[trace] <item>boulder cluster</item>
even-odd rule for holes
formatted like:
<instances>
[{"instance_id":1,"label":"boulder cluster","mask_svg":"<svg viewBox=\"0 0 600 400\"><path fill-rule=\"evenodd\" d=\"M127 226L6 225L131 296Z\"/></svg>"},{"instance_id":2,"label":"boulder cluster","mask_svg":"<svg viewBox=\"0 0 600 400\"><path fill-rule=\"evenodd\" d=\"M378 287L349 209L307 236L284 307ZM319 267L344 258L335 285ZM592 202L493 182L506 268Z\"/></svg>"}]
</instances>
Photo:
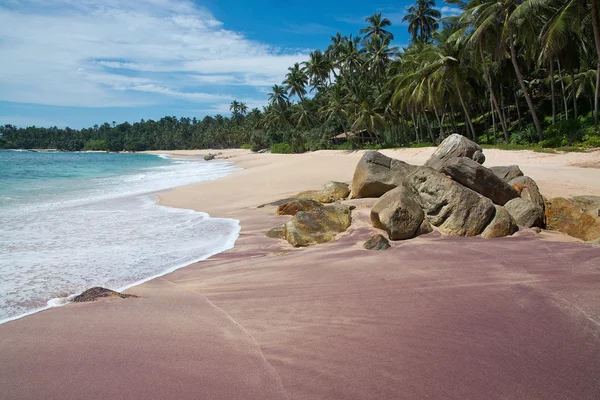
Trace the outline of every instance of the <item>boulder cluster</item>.
<instances>
[{"instance_id":1,"label":"boulder cluster","mask_svg":"<svg viewBox=\"0 0 600 400\"><path fill-rule=\"evenodd\" d=\"M333 240L338 233L346 230L351 224L351 207L337 202L346 198L379 198L370 211L371 226L385 231L390 240L405 240L437 230L446 235L455 236L479 236L493 238L513 235L520 227L558 230L586 241L597 241L600 237L600 197L587 196L570 199L545 199L534 180L524 175L517 165L484 168L485 157L479 145L458 134L452 134L442 142L424 166L411 165L374 151L366 151L356 167L351 186L338 182L330 182L317 191L304 192L278 205L278 215L294 215L293 219L284 225L268 232L267 236L285 239L294 246L304 246ZM386 249L387 240L379 234L366 244L365 248Z\"/></svg>"}]
</instances>

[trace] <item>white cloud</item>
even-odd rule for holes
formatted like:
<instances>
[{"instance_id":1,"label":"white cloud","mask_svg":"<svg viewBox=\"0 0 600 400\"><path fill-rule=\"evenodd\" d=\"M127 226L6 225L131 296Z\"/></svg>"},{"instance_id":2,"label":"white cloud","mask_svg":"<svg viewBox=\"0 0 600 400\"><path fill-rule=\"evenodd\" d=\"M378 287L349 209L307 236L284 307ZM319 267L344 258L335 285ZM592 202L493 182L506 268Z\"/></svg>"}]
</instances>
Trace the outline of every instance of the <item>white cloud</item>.
<instances>
[{"instance_id":1,"label":"white cloud","mask_svg":"<svg viewBox=\"0 0 600 400\"><path fill-rule=\"evenodd\" d=\"M281 82L289 66L308 57L304 52L290 52L253 41L234 31L227 29L208 12L188 0L139 0L135 1L109 0L16 0L5 6L0 5L0 52L3 60L0 64L0 101L33 103L50 105L95 107L157 104L177 100L206 103L230 101L234 97L233 88L241 85L255 87L254 92L259 93L258 88Z\"/></svg>"},{"instance_id":2,"label":"white cloud","mask_svg":"<svg viewBox=\"0 0 600 400\"><path fill-rule=\"evenodd\" d=\"M457 16L461 15L462 14L462 10L456 7L446 6L444 6L440 8L441 14L442 12L442 17Z\"/></svg>"}]
</instances>

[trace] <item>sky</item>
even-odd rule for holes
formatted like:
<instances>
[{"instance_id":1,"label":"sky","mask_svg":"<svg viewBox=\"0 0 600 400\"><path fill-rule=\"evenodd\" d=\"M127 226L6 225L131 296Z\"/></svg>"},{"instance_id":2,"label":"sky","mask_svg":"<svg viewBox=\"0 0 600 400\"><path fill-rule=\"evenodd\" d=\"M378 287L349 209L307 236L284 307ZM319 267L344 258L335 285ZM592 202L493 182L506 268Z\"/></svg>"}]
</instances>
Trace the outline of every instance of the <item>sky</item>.
<instances>
[{"instance_id":1,"label":"sky","mask_svg":"<svg viewBox=\"0 0 600 400\"><path fill-rule=\"evenodd\" d=\"M357 34L367 16L380 11L391 20L396 46L406 46L410 40L406 25L401 21L411 0L340 1L316 0L270 0L266 1L220 0L0 0L0 124L70 127L81 128L109 122L133 122L170 116L202 118L207 115L229 115L229 105L233 99L244 102L251 108L265 106L271 86L282 82L289 66L306 60L311 50L328 48L330 37L339 32L344 35ZM457 10L438 0L443 16L455 15Z\"/></svg>"}]
</instances>

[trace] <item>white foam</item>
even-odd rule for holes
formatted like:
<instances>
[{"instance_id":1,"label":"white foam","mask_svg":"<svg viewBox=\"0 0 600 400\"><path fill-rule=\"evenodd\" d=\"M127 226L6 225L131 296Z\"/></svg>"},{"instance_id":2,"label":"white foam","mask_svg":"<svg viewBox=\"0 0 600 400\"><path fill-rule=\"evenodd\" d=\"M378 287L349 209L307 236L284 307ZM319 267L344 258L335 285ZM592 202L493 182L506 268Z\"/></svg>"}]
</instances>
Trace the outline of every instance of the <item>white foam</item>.
<instances>
[{"instance_id":1,"label":"white foam","mask_svg":"<svg viewBox=\"0 0 600 400\"><path fill-rule=\"evenodd\" d=\"M217 179L236 170L230 163L181 162L154 168L139 174L97 180L88 188L80 192L70 193L70 198L59 194L45 202L30 202L19 207L0 211L0 255L0 324L49 308L66 304L71 296L93 286L101 286L116 290L126 289L231 248L239 234L240 229L238 220L212 218L202 212L158 206L149 193L199 181Z\"/></svg>"}]
</instances>

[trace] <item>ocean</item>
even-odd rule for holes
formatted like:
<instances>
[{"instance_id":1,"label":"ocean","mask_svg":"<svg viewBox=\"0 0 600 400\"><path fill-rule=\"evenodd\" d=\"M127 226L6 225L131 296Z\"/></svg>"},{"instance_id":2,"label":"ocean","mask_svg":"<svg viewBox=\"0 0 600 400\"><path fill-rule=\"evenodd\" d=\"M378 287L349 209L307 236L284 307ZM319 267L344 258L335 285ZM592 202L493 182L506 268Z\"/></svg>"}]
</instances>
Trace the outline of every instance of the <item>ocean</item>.
<instances>
[{"instance_id":1,"label":"ocean","mask_svg":"<svg viewBox=\"0 0 600 400\"><path fill-rule=\"evenodd\" d=\"M183 160L148 154L81 153L11 151L0 151L0 324L47 308L68 303L68 297L94 286L122 290L233 247L241 229L237 220L208 217L205 213L156 205L155 193L179 186L221 178L237 170L233 164L221 161Z\"/></svg>"}]
</instances>

